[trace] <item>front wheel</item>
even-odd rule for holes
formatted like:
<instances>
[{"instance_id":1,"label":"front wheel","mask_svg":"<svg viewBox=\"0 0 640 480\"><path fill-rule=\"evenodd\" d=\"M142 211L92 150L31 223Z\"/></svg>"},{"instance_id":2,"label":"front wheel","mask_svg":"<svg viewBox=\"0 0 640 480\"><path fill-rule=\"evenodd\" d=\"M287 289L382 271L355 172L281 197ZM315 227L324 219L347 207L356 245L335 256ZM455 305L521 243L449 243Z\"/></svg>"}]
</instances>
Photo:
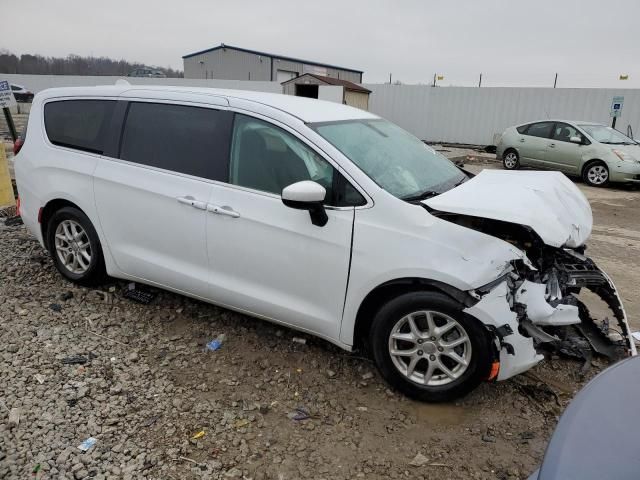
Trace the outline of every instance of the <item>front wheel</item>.
<instances>
[{"instance_id":1,"label":"front wheel","mask_svg":"<svg viewBox=\"0 0 640 480\"><path fill-rule=\"evenodd\" d=\"M395 298L383 306L374 318L369 339L375 361L383 377L393 386L408 396L425 402L441 402L453 400L468 393L489 376L493 359L491 340L487 332L477 320L462 311L463 306L443 293L425 291L408 293Z\"/></svg>"},{"instance_id":2,"label":"front wheel","mask_svg":"<svg viewBox=\"0 0 640 480\"><path fill-rule=\"evenodd\" d=\"M602 162L598 161L590 163L586 166L583 172L583 178L586 183L591 186L598 187L606 186L609 181L609 171L607 166Z\"/></svg>"},{"instance_id":3,"label":"front wheel","mask_svg":"<svg viewBox=\"0 0 640 480\"><path fill-rule=\"evenodd\" d=\"M89 218L80 210L74 207L64 207L54 213L48 223L47 230L47 244L54 263L59 272L68 279L76 283L87 286L91 286L101 283L106 277L106 271L100 242L97 234Z\"/></svg>"}]
</instances>

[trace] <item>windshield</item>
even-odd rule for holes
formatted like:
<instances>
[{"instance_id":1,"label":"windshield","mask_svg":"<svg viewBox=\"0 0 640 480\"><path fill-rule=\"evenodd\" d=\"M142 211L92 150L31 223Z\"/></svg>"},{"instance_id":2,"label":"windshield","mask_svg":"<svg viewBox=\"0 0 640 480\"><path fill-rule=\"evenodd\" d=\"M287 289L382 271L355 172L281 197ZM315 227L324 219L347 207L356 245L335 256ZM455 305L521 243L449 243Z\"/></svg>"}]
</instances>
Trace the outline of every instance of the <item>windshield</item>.
<instances>
[{"instance_id":1,"label":"windshield","mask_svg":"<svg viewBox=\"0 0 640 480\"><path fill-rule=\"evenodd\" d=\"M338 149L381 187L396 197L408 200L423 198L441 193L466 180L467 176L451 162L418 139L390 122L380 119L373 120L354 120L319 123L308 125Z\"/></svg>"},{"instance_id":2,"label":"windshield","mask_svg":"<svg viewBox=\"0 0 640 480\"><path fill-rule=\"evenodd\" d=\"M606 144L627 145L636 144L636 142L613 128L600 125L579 125L585 132L597 142Z\"/></svg>"}]
</instances>

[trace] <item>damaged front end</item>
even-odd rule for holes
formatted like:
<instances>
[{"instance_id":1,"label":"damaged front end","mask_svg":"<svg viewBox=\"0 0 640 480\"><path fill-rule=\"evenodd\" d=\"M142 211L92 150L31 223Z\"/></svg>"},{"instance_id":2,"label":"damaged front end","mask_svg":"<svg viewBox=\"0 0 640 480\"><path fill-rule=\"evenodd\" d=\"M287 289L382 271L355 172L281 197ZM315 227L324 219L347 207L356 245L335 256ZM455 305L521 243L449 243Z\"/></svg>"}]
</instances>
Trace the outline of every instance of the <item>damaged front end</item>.
<instances>
[{"instance_id":1,"label":"damaged front end","mask_svg":"<svg viewBox=\"0 0 640 480\"><path fill-rule=\"evenodd\" d=\"M616 361L626 355L636 355L636 347L630 331L625 311L615 286L607 274L598 268L594 262L584 255L584 248L559 248L546 245L531 228L511 223L436 212L439 217L507 241L525 252L527 259L510 262L500 277L489 284L469 292L478 302L464 311L479 319L493 332L500 363L497 379L503 380L527 370L542 360L544 351L553 351L583 360L588 368L595 353ZM583 300L578 297L585 290L592 292L610 309L613 319L594 320Z\"/></svg>"}]
</instances>

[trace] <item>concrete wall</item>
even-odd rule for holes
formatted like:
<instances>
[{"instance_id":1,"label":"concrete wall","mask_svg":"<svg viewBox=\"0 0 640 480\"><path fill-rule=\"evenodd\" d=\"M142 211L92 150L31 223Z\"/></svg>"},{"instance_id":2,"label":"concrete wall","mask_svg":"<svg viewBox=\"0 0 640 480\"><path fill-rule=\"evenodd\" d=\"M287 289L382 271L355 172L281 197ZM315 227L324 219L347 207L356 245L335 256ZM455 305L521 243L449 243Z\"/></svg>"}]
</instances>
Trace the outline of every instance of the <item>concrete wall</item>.
<instances>
[{"instance_id":1,"label":"concrete wall","mask_svg":"<svg viewBox=\"0 0 640 480\"><path fill-rule=\"evenodd\" d=\"M624 104L621 118L618 118L616 128L626 134L627 124L632 126L636 138L640 138L640 89L571 89L494 87L486 88L458 87L435 87L414 85L364 84L372 92L369 99L369 111L394 122L423 140L480 144L492 144L494 134L501 133L509 126L547 118L592 121L611 125L609 114L613 96L624 95Z\"/></svg>"},{"instance_id":2,"label":"concrete wall","mask_svg":"<svg viewBox=\"0 0 640 480\"><path fill-rule=\"evenodd\" d=\"M112 85L119 79L123 78L133 85L166 85L234 89L282 93L282 86L276 82L260 81L220 80L215 80L176 78L147 78L104 76L79 76L45 75L0 74L0 78L10 82L22 85L36 93L47 88L59 87L78 86Z\"/></svg>"}]
</instances>

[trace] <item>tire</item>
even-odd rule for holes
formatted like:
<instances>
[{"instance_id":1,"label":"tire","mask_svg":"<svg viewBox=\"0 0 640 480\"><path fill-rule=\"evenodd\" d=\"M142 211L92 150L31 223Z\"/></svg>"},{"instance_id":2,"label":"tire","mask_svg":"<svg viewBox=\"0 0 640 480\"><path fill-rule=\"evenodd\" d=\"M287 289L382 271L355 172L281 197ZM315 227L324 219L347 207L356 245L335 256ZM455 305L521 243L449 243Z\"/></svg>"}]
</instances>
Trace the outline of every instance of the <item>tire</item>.
<instances>
[{"instance_id":1,"label":"tire","mask_svg":"<svg viewBox=\"0 0 640 480\"><path fill-rule=\"evenodd\" d=\"M64 277L73 282L85 286L94 286L103 282L106 278L106 272L101 245L97 234L89 218L80 210L74 207L64 207L54 213L48 222L46 236L50 254L57 269Z\"/></svg>"},{"instance_id":2,"label":"tire","mask_svg":"<svg viewBox=\"0 0 640 480\"><path fill-rule=\"evenodd\" d=\"M451 298L438 292L424 291L403 294L389 301L375 315L370 332L369 343L376 364L381 374L389 384L413 399L428 402L447 402L463 396L477 387L481 382L489 377L494 358L490 335L477 320L462 311L463 306ZM430 312L434 327L450 325L452 320L455 326L441 336L429 330L426 312ZM461 340L466 334L466 341L450 350L468 365L452 359L443 347ZM410 317L422 335L419 339L411 333ZM392 351L400 353L415 352L410 356L392 355ZM438 362L449 370L450 376L440 369ZM413 373L409 372L411 361L415 361ZM431 368L433 375L424 383ZM413 337L412 341L399 339Z\"/></svg>"},{"instance_id":3,"label":"tire","mask_svg":"<svg viewBox=\"0 0 640 480\"><path fill-rule=\"evenodd\" d=\"M520 168L519 156L517 152L513 149L509 149L503 153L503 165L504 169L509 170L515 170Z\"/></svg>"},{"instance_id":4,"label":"tire","mask_svg":"<svg viewBox=\"0 0 640 480\"><path fill-rule=\"evenodd\" d=\"M589 163L584 167L582 176L585 183L594 187L605 187L609 182L609 170L606 164L601 161L594 161Z\"/></svg>"}]
</instances>

